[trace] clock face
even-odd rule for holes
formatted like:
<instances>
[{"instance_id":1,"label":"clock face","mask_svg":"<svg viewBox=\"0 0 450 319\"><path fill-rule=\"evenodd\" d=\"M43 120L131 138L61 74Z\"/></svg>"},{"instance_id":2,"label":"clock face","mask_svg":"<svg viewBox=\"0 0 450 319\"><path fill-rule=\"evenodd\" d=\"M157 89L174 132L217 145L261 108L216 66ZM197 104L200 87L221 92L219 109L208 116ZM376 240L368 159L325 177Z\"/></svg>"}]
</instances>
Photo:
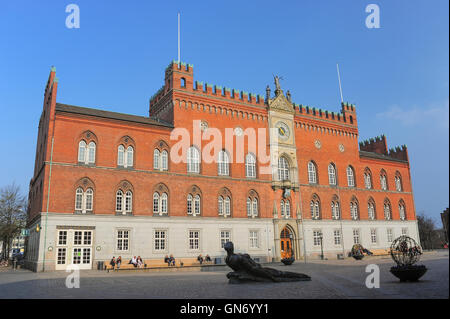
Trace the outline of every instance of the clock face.
<instances>
[{"instance_id":1,"label":"clock face","mask_svg":"<svg viewBox=\"0 0 450 319\"><path fill-rule=\"evenodd\" d=\"M276 125L277 131L278 131L278 135L281 139L285 139L289 138L290 134L290 132L289 128L286 124L282 122L278 122Z\"/></svg>"}]
</instances>

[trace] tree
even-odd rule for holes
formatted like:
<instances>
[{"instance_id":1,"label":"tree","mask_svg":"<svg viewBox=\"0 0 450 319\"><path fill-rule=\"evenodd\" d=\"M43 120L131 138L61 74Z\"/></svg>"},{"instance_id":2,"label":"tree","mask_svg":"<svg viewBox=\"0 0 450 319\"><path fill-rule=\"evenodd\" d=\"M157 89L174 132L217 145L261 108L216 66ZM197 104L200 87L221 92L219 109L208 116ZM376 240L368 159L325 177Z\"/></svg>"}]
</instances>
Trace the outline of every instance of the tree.
<instances>
[{"instance_id":1,"label":"tree","mask_svg":"<svg viewBox=\"0 0 450 319\"><path fill-rule=\"evenodd\" d=\"M419 234L421 241L423 249L429 249L442 248L442 241L440 237L439 231L436 229L435 222L432 218L428 217L422 212L417 216L418 227L419 229Z\"/></svg>"},{"instance_id":2,"label":"tree","mask_svg":"<svg viewBox=\"0 0 450 319\"><path fill-rule=\"evenodd\" d=\"M26 200L25 196L21 195L20 188L14 183L0 189L0 239L3 243L2 255L0 259L4 259L8 258L13 239L20 234L21 229L25 227L27 215L26 212Z\"/></svg>"}]
</instances>

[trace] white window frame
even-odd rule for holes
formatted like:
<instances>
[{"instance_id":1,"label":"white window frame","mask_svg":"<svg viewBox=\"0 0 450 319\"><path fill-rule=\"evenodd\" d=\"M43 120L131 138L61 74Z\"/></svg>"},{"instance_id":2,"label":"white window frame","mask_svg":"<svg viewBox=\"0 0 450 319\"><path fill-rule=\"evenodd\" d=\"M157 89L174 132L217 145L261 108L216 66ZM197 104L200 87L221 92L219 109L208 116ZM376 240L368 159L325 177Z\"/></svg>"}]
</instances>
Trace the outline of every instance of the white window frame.
<instances>
[{"instance_id":1,"label":"white window frame","mask_svg":"<svg viewBox=\"0 0 450 319\"><path fill-rule=\"evenodd\" d=\"M132 168L134 165L134 147L130 145L125 149L125 146L121 144L121 145L118 146L118 162L117 160L118 166L120 166L126 168Z\"/></svg>"},{"instance_id":2,"label":"white window frame","mask_svg":"<svg viewBox=\"0 0 450 319\"><path fill-rule=\"evenodd\" d=\"M196 229L189 229L188 232L188 250L191 251L200 251L201 249L201 244L200 240L201 238L201 234L200 230ZM197 234L197 237L195 237L195 234Z\"/></svg>"},{"instance_id":3,"label":"white window frame","mask_svg":"<svg viewBox=\"0 0 450 319\"><path fill-rule=\"evenodd\" d=\"M254 155L250 153L246 156L245 170L246 168L246 177L249 178L256 178L256 159Z\"/></svg>"},{"instance_id":4,"label":"white window frame","mask_svg":"<svg viewBox=\"0 0 450 319\"><path fill-rule=\"evenodd\" d=\"M290 166L288 161L286 157L282 156L280 156L278 160L278 180L280 181L289 180L290 176Z\"/></svg>"},{"instance_id":5,"label":"white window frame","mask_svg":"<svg viewBox=\"0 0 450 319\"><path fill-rule=\"evenodd\" d=\"M354 229L352 230L353 234L353 243L356 244L361 244L361 238L360 229Z\"/></svg>"},{"instance_id":6,"label":"white window frame","mask_svg":"<svg viewBox=\"0 0 450 319\"><path fill-rule=\"evenodd\" d=\"M85 140L81 140L79 143L78 150L78 161L79 163L83 163L87 165L96 163L95 162L96 150L96 142L92 141L88 143L87 144Z\"/></svg>"},{"instance_id":7,"label":"white window frame","mask_svg":"<svg viewBox=\"0 0 450 319\"><path fill-rule=\"evenodd\" d=\"M354 169L350 166L348 166L346 170L347 174L347 177L348 187L355 187L355 178Z\"/></svg>"},{"instance_id":8,"label":"white window frame","mask_svg":"<svg viewBox=\"0 0 450 319\"><path fill-rule=\"evenodd\" d=\"M229 170L230 162L228 153L224 150L221 150L218 155L218 175L221 176L229 176Z\"/></svg>"},{"instance_id":9,"label":"white window frame","mask_svg":"<svg viewBox=\"0 0 450 319\"><path fill-rule=\"evenodd\" d=\"M330 163L328 167L328 173L329 181L329 185L334 186L338 185L337 184L336 173L336 169L334 164Z\"/></svg>"},{"instance_id":10,"label":"white window frame","mask_svg":"<svg viewBox=\"0 0 450 319\"><path fill-rule=\"evenodd\" d=\"M190 173L196 173L196 174L200 173L200 168L201 158L199 150L196 147L192 146L188 149L187 156L187 172Z\"/></svg>"},{"instance_id":11,"label":"white window frame","mask_svg":"<svg viewBox=\"0 0 450 319\"><path fill-rule=\"evenodd\" d=\"M313 230L313 243L314 247L321 247L321 241L323 246L323 233L321 229L317 229Z\"/></svg>"},{"instance_id":12,"label":"white window frame","mask_svg":"<svg viewBox=\"0 0 450 319\"><path fill-rule=\"evenodd\" d=\"M339 201L332 201L331 204L332 215L332 219L336 220L340 220L341 216L340 211L340 206Z\"/></svg>"},{"instance_id":13,"label":"white window frame","mask_svg":"<svg viewBox=\"0 0 450 319\"><path fill-rule=\"evenodd\" d=\"M373 244L377 244L378 242L377 230L376 228L372 228L370 229L371 243Z\"/></svg>"},{"instance_id":14,"label":"white window frame","mask_svg":"<svg viewBox=\"0 0 450 319\"><path fill-rule=\"evenodd\" d=\"M229 229L221 229L219 230L220 236L219 235L220 241L220 245L221 249L223 249L226 242L228 242L232 241L231 232L231 230Z\"/></svg>"},{"instance_id":15,"label":"white window frame","mask_svg":"<svg viewBox=\"0 0 450 319\"><path fill-rule=\"evenodd\" d=\"M88 213L92 213L93 209L94 192L92 188L90 187L86 189L86 191L83 190L81 186L76 189L75 198L75 212L84 214Z\"/></svg>"},{"instance_id":16,"label":"white window frame","mask_svg":"<svg viewBox=\"0 0 450 319\"><path fill-rule=\"evenodd\" d=\"M341 230L339 229L334 229L333 231L334 241L334 245L337 246L341 246L342 244L342 237Z\"/></svg>"},{"instance_id":17,"label":"white window frame","mask_svg":"<svg viewBox=\"0 0 450 319\"><path fill-rule=\"evenodd\" d=\"M259 232L259 230L251 229L249 231L249 249L259 249L260 245Z\"/></svg>"},{"instance_id":18,"label":"white window frame","mask_svg":"<svg viewBox=\"0 0 450 319\"><path fill-rule=\"evenodd\" d=\"M153 233L153 250L156 252L167 252L168 250L168 230L166 229L155 229ZM156 246L159 245L159 248ZM163 235L163 236L160 235L164 234ZM163 247L163 248L160 247L164 246Z\"/></svg>"},{"instance_id":19,"label":"white window frame","mask_svg":"<svg viewBox=\"0 0 450 319\"><path fill-rule=\"evenodd\" d=\"M116 240L115 251L118 252L126 252L130 251L130 246L131 242L130 237L131 239L131 231L130 229L126 229L118 228L120 229L116 229ZM119 245L120 241L122 245L122 247L123 248L119 249ZM127 249L124 249L125 245L124 246L125 241L127 244ZM122 236L119 236L119 233L122 232ZM125 232L127 235L127 237L125 237Z\"/></svg>"},{"instance_id":20,"label":"white window frame","mask_svg":"<svg viewBox=\"0 0 450 319\"><path fill-rule=\"evenodd\" d=\"M311 184L317 184L317 171L316 166L311 160L308 164L308 182Z\"/></svg>"}]
</instances>

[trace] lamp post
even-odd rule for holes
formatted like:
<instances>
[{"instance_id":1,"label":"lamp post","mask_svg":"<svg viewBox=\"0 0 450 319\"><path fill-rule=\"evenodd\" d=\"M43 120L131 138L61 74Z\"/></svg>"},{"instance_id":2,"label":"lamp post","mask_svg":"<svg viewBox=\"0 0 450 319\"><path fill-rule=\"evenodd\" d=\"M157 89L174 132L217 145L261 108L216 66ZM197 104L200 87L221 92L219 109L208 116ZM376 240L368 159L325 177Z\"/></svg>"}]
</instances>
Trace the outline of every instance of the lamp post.
<instances>
[{"instance_id":1,"label":"lamp post","mask_svg":"<svg viewBox=\"0 0 450 319\"><path fill-rule=\"evenodd\" d=\"M291 244L290 251L291 249L291 256L289 257L294 257L294 251L293 247L294 243L293 240L293 236L290 232L289 236Z\"/></svg>"},{"instance_id":2,"label":"lamp post","mask_svg":"<svg viewBox=\"0 0 450 319\"><path fill-rule=\"evenodd\" d=\"M321 260L325 259L324 258L323 251L323 235L324 234L320 233L320 237L321 251Z\"/></svg>"}]
</instances>

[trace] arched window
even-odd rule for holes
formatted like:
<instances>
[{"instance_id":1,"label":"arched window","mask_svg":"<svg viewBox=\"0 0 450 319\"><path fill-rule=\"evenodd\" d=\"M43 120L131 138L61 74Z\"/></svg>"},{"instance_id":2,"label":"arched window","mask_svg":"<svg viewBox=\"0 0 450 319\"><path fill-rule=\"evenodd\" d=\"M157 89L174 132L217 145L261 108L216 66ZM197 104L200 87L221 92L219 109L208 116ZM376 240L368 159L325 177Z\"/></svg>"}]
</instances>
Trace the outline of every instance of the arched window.
<instances>
[{"instance_id":1,"label":"arched window","mask_svg":"<svg viewBox=\"0 0 450 319\"><path fill-rule=\"evenodd\" d=\"M405 205L403 201L401 200L399 203L399 212L400 220L404 221L405 219L406 221L406 216Z\"/></svg>"},{"instance_id":2,"label":"arched window","mask_svg":"<svg viewBox=\"0 0 450 319\"><path fill-rule=\"evenodd\" d=\"M374 220L376 219L376 215L375 204L373 200L374 199L370 199L368 203L368 216L369 220Z\"/></svg>"},{"instance_id":3,"label":"arched window","mask_svg":"<svg viewBox=\"0 0 450 319\"><path fill-rule=\"evenodd\" d=\"M187 199L187 213L188 215L192 215L193 211L192 209L193 203L193 198L191 194L188 194Z\"/></svg>"},{"instance_id":4,"label":"arched window","mask_svg":"<svg viewBox=\"0 0 450 319\"><path fill-rule=\"evenodd\" d=\"M317 195L313 195L313 196L310 202L310 207L311 219L316 220L317 220L321 219L320 208L320 204L319 199Z\"/></svg>"},{"instance_id":5,"label":"arched window","mask_svg":"<svg viewBox=\"0 0 450 319\"><path fill-rule=\"evenodd\" d=\"M123 192L120 190L119 189L116 193L116 212L118 213L122 213L123 209Z\"/></svg>"},{"instance_id":6,"label":"arched window","mask_svg":"<svg viewBox=\"0 0 450 319\"><path fill-rule=\"evenodd\" d=\"M290 201L288 200L281 200L281 217L284 218L290 218L290 210L291 212Z\"/></svg>"},{"instance_id":7,"label":"arched window","mask_svg":"<svg viewBox=\"0 0 450 319\"><path fill-rule=\"evenodd\" d=\"M187 202L187 212L188 216L200 216L201 214L201 192L200 190L196 185L192 186L188 189Z\"/></svg>"},{"instance_id":8,"label":"arched window","mask_svg":"<svg viewBox=\"0 0 450 319\"><path fill-rule=\"evenodd\" d=\"M347 176L348 186L351 187L355 187L355 182L354 171L352 167L350 166L348 166L346 172L347 170Z\"/></svg>"},{"instance_id":9,"label":"arched window","mask_svg":"<svg viewBox=\"0 0 450 319\"><path fill-rule=\"evenodd\" d=\"M85 196L85 211L88 212L92 212L93 206L93 190L92 188L88 188L86 191Z\"/></svg>"},{"instance_id":10,"label":"arched window","mask_svg":"<svg viewBox=\"0 0 450 319\"><path fill-rule=\"evenodd\" d=\"M161 169L165 171L168 170L168 152L165 150L163 150L161 154Z\"/></svg>"},{"instance_id":11,"label":"arched window","mask_svg":"<svg viewBox=\"0 0 450 319\"><path fill-rule=\"evenodd\" d=\"M76 211L82 211L83 207L83 198L84 192L82 188L81 187L76 190L75 208Z\"/></svg>"},{"instance_id":12,"label":"arched window","mask_svg":"<svg viewBox=\"0 0 450 319\"><path fill-rule=\"evenodd\" d=\"M252 154L248 154L247 153L245 166L246 170L246 177L249 178L256 178L256 160L254 155Z\"/></svg>"},{"instance_id":13,"label":"arched window","mask_svg":"<svg viewBox=\"0 0 450 319\"><path fill-rule=\"evenodd\" d=\"M248 195L247 200L247 216L251 218L253 218L258 217L259 213L258 197L255 191L251 190Z\"/></svg>"},{"instance_id":14,"label":"arched window","mask_svg":"<svg viewBox=\"0 0 450 319\"><path fill-rule=\"evenodd\" d=\"M402 181L401 176L399 172L397 172L395 178L395 183L396 191L401 192L403 191L402 185Z\"/></svg>"},{"instance_id":15,"label":"arched window","mask_svg":"<svg viewBox=\"0 0 450 319\"><path fill-rule=\"evenodd\" d=\"M180 86L181 88L185 88L186 86L186 80L184 77L180 79Z\"/></svg>"},{"instance_id":16,"label":"arched window","mask_svg":"<svg viewBox=\"0 0 450 319\"><path fill-rule=\"evenodd\" d=\"M188 149L187 158L187 169L188 173L200 173L200 154L197 148L193 146L192 146Z\"/></svg>"},{"instance_id":17,"label":"arched window","mask_svg":"<svg viewBox=\"0 0 450 319\"><path fill-rule=\"evenodd\" d=\"M372 189L372 181L370 169L366 168L364 174L364 178L365 188L368 189Z\"/></svg>"},{"instance_id":18,"label":"arched window","mask_svg":"<svg viewBox=\"0 0 450 319\"><path fill-rule=\"evenodd\" d=\"M132 209L133 193L131 184L127 181L123 181L119 184L117 192L116 193L116 214L119 215L131 215L132 213Z\"/></svg>"},{"instance_id":19,"label":"arched window","mask_svg":"<svg viewBox=\"0 0 450 319\"><path fill-rule=\"evenodd\" d=\"M196 195L194 198L194 214L196 215L200 215L201 210L200 203L200 195Z\"/></svg>"},{"instance_id":20,"label":"arched window","mask_svg":"<svg viewBox=\"0 0 450 319\"><path fill-rule=\"evenodd\" d=\"M118 165L120 166L124 166L125 161L124 158L125 158L124 147L123 145L119 145L118 150Z\"/></svg>"},{"instance_id":21,"label":"arched window","mask_svg":"<svg viewBox=\"0 0 450 319\"><path fill-rule=\"evenodd\" d=\"M160 198L159 193L155 192L153 195L153 214L159 214L159 206Z\"/></svg>"},{"instance_id":22,"label":"arched window","mask_svg":"<svg viewBox=\"0 0 450 319\"><path fill-rule=\"evenodd\" d=\"M316 166L311 160L308 164L308 180L310 184L316 184L317 182L317 173Z\"/></svg>"},{"instance_id":23,"label":"arched window","mask_svg":"<svg viewBox=\"0 0 450 319\"><path fill-rule=\"evenodd\" d=\"M78 158L78 162L86 164L86 165L95 163L95 156L96 146L95 142L91 141L88 145L84 140L79 141Z\"/></svg>"},{"instance_id":24,"label":"arched window","mask_svg":"<svg viewBox=\"0 0 450 319\"><path fill-rule=\"evenodd\" d=\"M278 160L278 177L279 181L289 180L289 170L290 170L288 161L284 156L280 156Z\"/></svg>"},{"instance_id":25,"label":"arched window","mask_svg":"<svg viewBox=\"0 0 450 319\"><path fill-rule=\"evenodd\" d=\"M330 163L328 167L328 173L329 181L329 185L333 186L337 185L336 173L336 169L334 164L332 163Z\"/></svg>"},{"instance_id":26,"label":"arched window","mask_svg":"<svg viewBox=\"0 0 450 319\"><path fill-rule=\"evenodd\" d=\"M386 173L383 169L380 174L380 179L381 189L384 190L388 190L388 186Z\"/></svg>"},{"instance_id":27,"label":"arched window","mask_svg":"<svg viewBox=\"0 0 450 319\"><path fill-rule=\"evenodd\" d=\"M91 164L95 163L95 160L96 146L95 142L91 141L88 146L88 163Z\"/></svg>"},{"instance_id":28,"label":"arched window","mask_svg":"<svg viewBox=\"0 0 450 319\"><path fill-rule=\"evenodd\" d=\"M78 162L80 162L84 163L86 159L86 142L83 140L82 139L79 143L78 160Z\"/></svg>"},{"instance_id":29,"label":"arched window","mask_svg":"<svg viewBox=\"0 0 450 319\"><path fill-rule=\"evenodd\" d=\"M129 167L133 167L133 162L134 150L132 146L128 146L125 153L125 148L123 145L119 145L118 150L118 165L126 168Z\"/></svg>"},{"instance_id":30,"label":"arched window","mask_svg":"<svg viewBox=\"0 0 450 319\"><path fill-rule=\"evenodd\" d=\"M154 169L159 169L160 167L160 151L158 149L154 149L153 159Z\"/></svg>"},{"instance_id":31,"label":"arched window","mask_svg":"<svg viewBox=\"0 0 450 319\"><path fill-rule=\"evenodd\" d=\"M219 191L218 198L218 215L221 217L230 217L232 214L232 200L231 193L227 188L223 188Z\"/></svg>"},{"instance_id":32,"label":"arched window","mask_svg":"<svg viewBox=\"0 0 450 319\"><path fill-rule=\"evenodd\" d=\"M391 208L390 202L387 200L385 200L384 205L384 216L386 220L390 220L392 219Z\"/></svg>"},{"instance_id":33,"label":"arched window","mask_svg":"<svg viewBox=\"0 0 450 319\"><path fill-rule=\"evenodd\" d=\"M126 167L133 167L133 158L134 150L132 146L128 146L127 148L126 157Z\"/></svg>"},{"instance_id":34,"label":"arched window","mask_svg":"<svg viewBox=\"0 0 450 319\"><path fill-rule=\"evenodd\" d=\"M75 207L74 214L93 214L94 196L94 184L89 178L85 177L78 181L75 185L76 189L75 190Z\"/></svg>"},{"instance_id":35,"label":"arched window","mask_svg":"<svg viewBox=\"0 0 450 319\"><path fill-rule=\"evenodd\" d=\"M331 204L332 219L337 220L338 220L341 218L340 213L340 205L339 200L337 196L333 196L333 198Z\"/></svg>"},{"instance_id":36,"label":"arched window","mask_svg":"<svg viewBox=\"0 0 450 319\"><path fill-rule=\"evenodd\" d=\"M229 157L226 151L223 150L219 152L218 165L218 175L224 176L228 176L229 174Z\"/></svg>"},{"instance_id":37,"label":"arched window","mask_svg":"<svg viewBox=\"0 0 450 319\"><path fill-rule=\"evenodd\" d=\"M350 207L351 217L353 220L358 220L359 218L359 209L357 200L354 197L350 203Z\"/></svg>"}]
</instances>

